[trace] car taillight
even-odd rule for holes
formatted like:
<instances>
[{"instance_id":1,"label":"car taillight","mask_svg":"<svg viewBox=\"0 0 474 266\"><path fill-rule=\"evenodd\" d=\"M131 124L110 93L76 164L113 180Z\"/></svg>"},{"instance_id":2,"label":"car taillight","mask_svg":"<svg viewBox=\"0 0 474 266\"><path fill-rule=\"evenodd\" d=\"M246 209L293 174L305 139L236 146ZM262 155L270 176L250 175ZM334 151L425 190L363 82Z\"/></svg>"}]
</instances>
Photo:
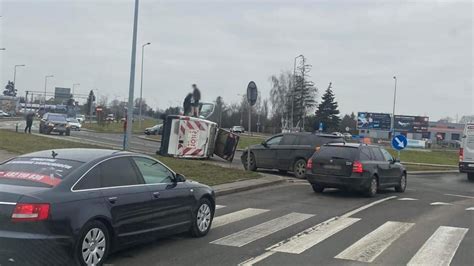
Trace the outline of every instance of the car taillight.
<instances>
[{"instance_id":1,"label":"car taillight","mask_svg":"<svg viewBox=\"0 0 474 266\"><path fill-rule=\"evenodd\" d=\"M313 162L311 157L307 162L306 167L308 169L312 169L313 167Z\"/></svg>"},{"instance_id":2,"label":"car taillight","mask_svg":"<svg viewBox=\"0 0 474 266\"><path fill-rule=\"evenodd\" d=\"M40 221L48 219L49 215L50 208L50 204L43 204L18 203L15 207L15 208L12 215L12 221L16 222L27 221Z\"/></svg>"},{"instance_id":3,"label":"car taillight","mask_svg":"<svg viewBox=\"0 0 474 266\"><path fill-rule=\"evenodd\" d=\"M460 148L459 153L459 162L463 162L464 158L462 157L464 157L463 148Z\"/></svg>"},{"instance_id":4,"label":"car taillight","mask_svg":"<svg viewBox=\"0 0 474 266\"><path fill-rule=\"evenodd\" d=\"M353 165L352 166L352 172L355 173L363 173L363 167L362 163L358 161L354 161Z\"/></svg>"}]
</instances>

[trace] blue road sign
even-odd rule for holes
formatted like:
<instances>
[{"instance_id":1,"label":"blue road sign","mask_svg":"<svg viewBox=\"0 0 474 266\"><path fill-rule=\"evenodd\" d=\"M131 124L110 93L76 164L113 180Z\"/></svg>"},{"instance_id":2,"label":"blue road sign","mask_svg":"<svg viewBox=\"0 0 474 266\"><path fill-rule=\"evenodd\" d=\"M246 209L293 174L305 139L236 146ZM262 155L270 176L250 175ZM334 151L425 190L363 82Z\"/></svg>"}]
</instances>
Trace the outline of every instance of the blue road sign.
<instances>
[{"instance_id":1,"label":"blue road sign","mask_svg":"<svg viewBox=\"0 0 474 266\"><path fill-rule=\"evenodd\" d=\"M405 136L401 135L396 135L398 136L394 136L391 143L393 148L396 150L403 150L407 145L407 138Z\"/></svg>"}]
</instances>

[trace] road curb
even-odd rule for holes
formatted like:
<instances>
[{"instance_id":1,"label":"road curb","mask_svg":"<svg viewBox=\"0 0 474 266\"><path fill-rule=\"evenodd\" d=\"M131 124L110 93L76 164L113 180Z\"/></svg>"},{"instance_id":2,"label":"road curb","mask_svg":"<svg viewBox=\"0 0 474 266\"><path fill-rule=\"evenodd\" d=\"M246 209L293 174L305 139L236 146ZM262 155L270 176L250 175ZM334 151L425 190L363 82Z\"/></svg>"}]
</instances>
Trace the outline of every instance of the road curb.
<instances>
[{"instance_id":1,"label":"road curb","mask_svg":"<svg viewBox=\"0 0 474 266\"><path fill-rule=\"evenodd\" d=\"M459 170L434 170L432 171L408 171L408 175L427 175L442 174L459 173Z\"/></svg>"},{"instance_id":2,"label":"road curb","mask_svg":"<svg viewBox=\"0 0 474 266\"><path fill-rule=\"evenodd\" d=\"M275 176L275 179L270 181L265 182L261 182L253 184L245 185L238 185L239 182L245 183L250 180L232 182L234 183L228 183L214 186L213 188L216 196L222 196L236 193L240 192L247 191L264 187L272 186L280 184L286 182L287 180L286 178L278 177ZM235 187L225 188L220 189L219 186L227 185L231 185L233 184L237 185Z\"/></svg>"}]
</instances>

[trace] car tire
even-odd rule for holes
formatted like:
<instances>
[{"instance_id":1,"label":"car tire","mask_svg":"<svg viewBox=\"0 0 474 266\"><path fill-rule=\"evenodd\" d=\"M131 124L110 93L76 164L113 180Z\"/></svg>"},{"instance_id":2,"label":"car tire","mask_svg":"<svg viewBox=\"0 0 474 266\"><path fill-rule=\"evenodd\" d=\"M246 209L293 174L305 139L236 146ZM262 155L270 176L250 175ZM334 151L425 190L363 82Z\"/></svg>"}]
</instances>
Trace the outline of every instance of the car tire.
<instances>
[{"instance_id":1,"label":"car tire","mask_svg":"<svg viewBox=\"0 0 474 266\"><path fill-rule=\"evenodd\" d=\"M62 136L64 135L64 132L59 132L59 135Z\"/></svg>"},{"instance_id":2,"label":"car tire","mask_svg":"<svg viewBox=\"0 0 474 266\"><path fill-rule=\"evenodd\" d=\"M250 171L256 171L257 169L256 164L255 157L253 153L250 153ZM245 156L243 161L242 162L244 166L245 170L249 170L246 168L248 167L247 160L247 156Z\"/></svg>"},{"instance_id":3,"label":"car tire","mask_svg":"<svg viewBox=\"0 0 474 266\"><path fill-rule=\"evenodd\" d=\"M39 133L42 134L43 134L43 131L41 126L39 126Z\"/></svg>"},{"instance_id":4,"label":"car tire","mask_svg":"<svg viewBox=\"0 0 474 266\"><path fill-rule=\"evenodd\" d=\"M322 193L324 190L326 188L318 184L311 184L312 186L313 191L316 193Z\"/></svg>"},{"instance_id":5,"label":"car tire","mask_svg":"<svg viewBox=\"0 0 474 266\"><path fill-rule=\"evenodd\" d=\"M70 136L70 130L66 130L65 134L67 135L65 136Z\"/></svg>"},{"instance_id":6,"label":"car tire","mask_svg":"<svg viewBox=\"0 0 474 266\"><path fill-rule=\"evenodd\" d=\"M111 245L110 234L106 226L102 222L98 221L93 221L86 224L82 229L80 235L77 242L75 246L75 259L79 265L103 265L108 256Z\"/></svg>"},{"instance_id":7,"label":"car tire","mask_svg":"<svg viewBox=\"0 0 474 266\"><path fill-rule=\"evenodd\" d=\"M372 178L366 191L365 194L368 197L373 197L377 194L378 184L377 178L374 176Z\"/></svg>"},{"instance_id":8,"label":"car tire","mask_svg":"<svg viewBox=\"0 0 474 266\"><path fill-rule=\"evenodd\" d=\"M468 173L467 176L468 180L470 181L474 181L474 173Z\"/></svg>"},{"instance_id":9,"label":"car tire","mask_svg":"<svg viewBox=\"0 0 474 266\"><path fill-rule=\"evenodd\" d=\"M298 159L294 164L293 169L294 176L297 178L303 179L305 177L306 171L306 160L302 159Z\"/></svg>"},{"instance_id":10,"label":"car tire","mask_svg":"<svg viewBox=\"0 0 474 266\"><path fill-rule=\"evenodd\" d=\"M399 183L396 187L395 185L395 191L401 193L405 192L405 191L407 184L407 174L405 173L404 172L400 178Z\"/></svg>"},{"instance_id":11,"label":"car tire","mask_svg":"<svg viewBox=\"0 0 474 266\"><path fill-rule=\"evenodd\" d=\"M213 218L214 211L212 206L209 200L205 198L203 198L198 201L197 207L193 213L193 217L190 232L193 237L202 237L208 234L209 230L210 230Z\"/></svg>"}]
</instances>

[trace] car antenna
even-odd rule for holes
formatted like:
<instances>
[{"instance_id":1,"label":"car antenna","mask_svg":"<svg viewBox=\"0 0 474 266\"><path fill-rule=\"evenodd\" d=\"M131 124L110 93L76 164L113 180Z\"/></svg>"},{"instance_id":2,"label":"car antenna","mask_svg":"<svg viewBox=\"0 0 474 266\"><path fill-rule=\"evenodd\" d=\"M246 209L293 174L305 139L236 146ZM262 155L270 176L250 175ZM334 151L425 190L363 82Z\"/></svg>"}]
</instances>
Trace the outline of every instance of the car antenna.
<instances>
[{"instance_id":1,"label":"car antenna","mask_svg":"<svg viewBox=\"0 0 474 266\"><path fill-rule=\"evenodd\" d=\"M57 153L56 153L53 149L52 154L53 159L55 159L55 157L59 154Z\"/></svg>"}]
</instances>

